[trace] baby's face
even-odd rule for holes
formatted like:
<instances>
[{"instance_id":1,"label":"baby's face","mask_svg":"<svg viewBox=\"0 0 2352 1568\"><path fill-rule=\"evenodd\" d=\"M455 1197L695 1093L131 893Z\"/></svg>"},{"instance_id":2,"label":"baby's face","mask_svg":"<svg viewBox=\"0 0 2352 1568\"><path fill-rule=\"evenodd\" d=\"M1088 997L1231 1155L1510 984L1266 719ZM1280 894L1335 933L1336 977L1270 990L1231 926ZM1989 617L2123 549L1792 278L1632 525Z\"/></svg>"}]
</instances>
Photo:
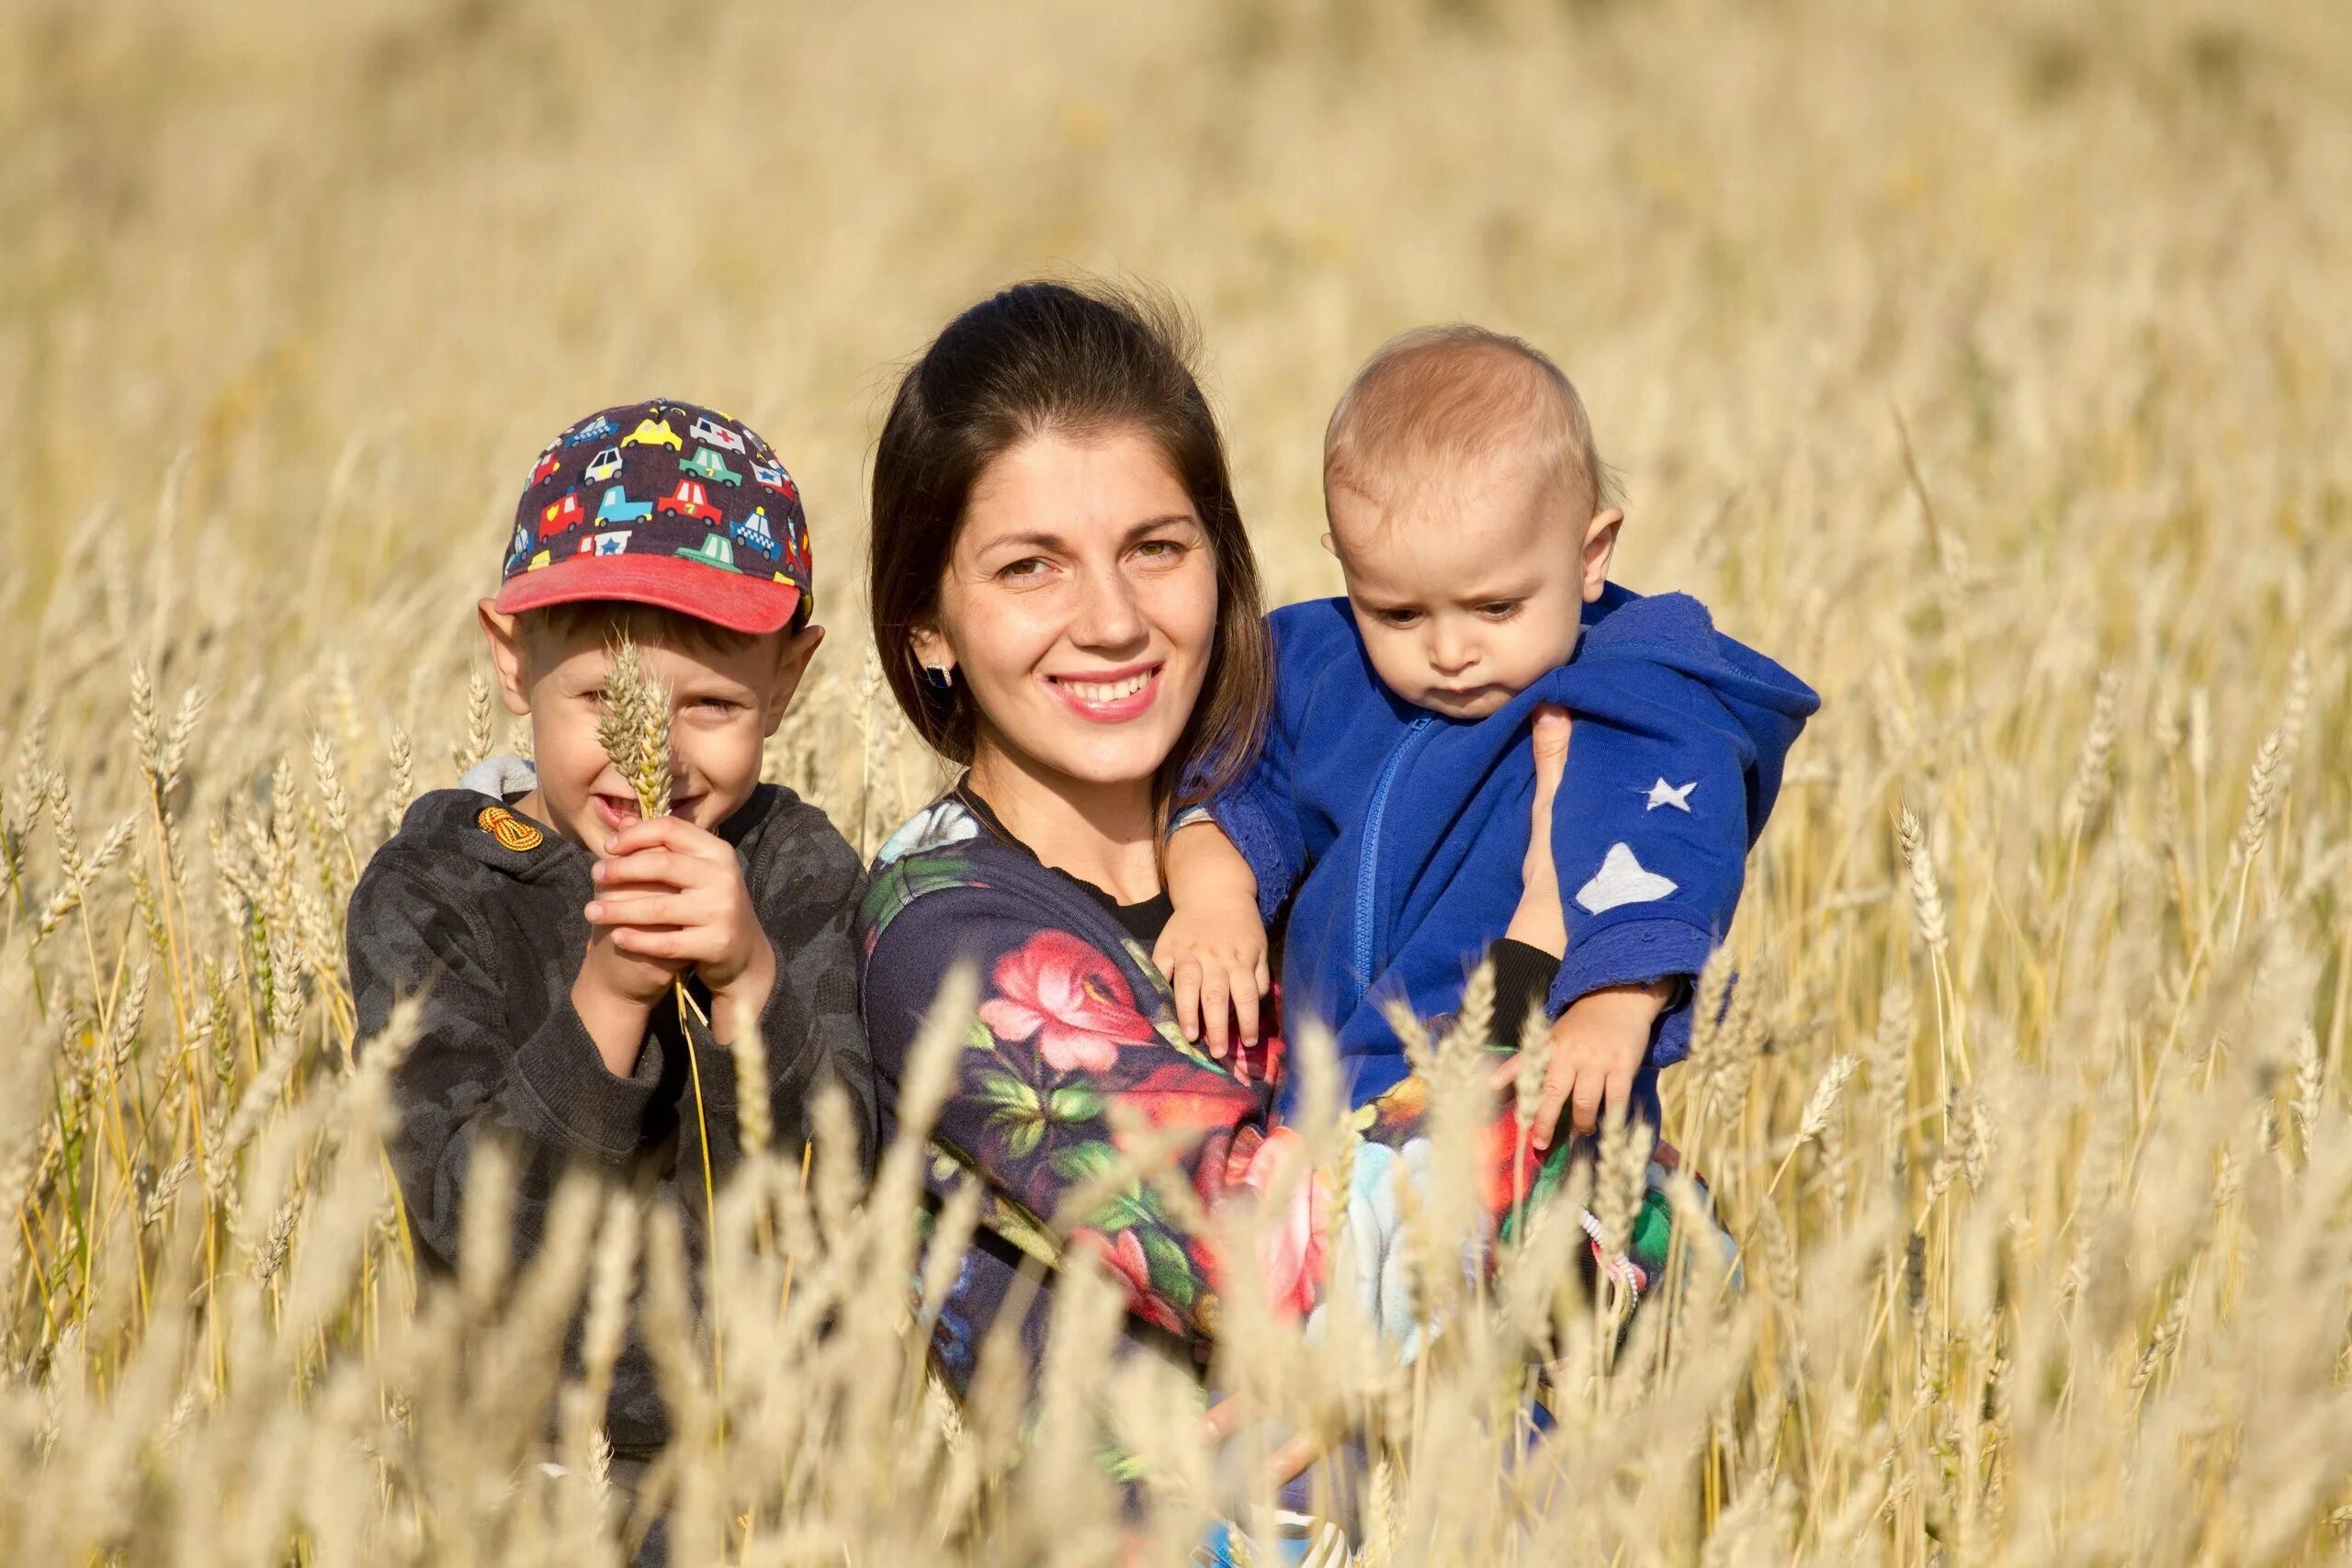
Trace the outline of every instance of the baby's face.
<instances>
[{"instance_id":1,"label":"baby's face","mask_svg":"<svg viewBox=\"0 0 2352 1568\"><path fill-rule=\"evenodd\" d=\"M1377 497L1346 485L1329 493L1329 545L1340 562L1353 614L1377 675L1393 693L1415 706L1454 718L1476 719L1491 714L1575 651L1583 604L1601 592L1619 517L1613 511L1592 518L1555 476L1518 454L1504 454L1438 477L1388 487L1390 493Z\"/></svg>"}]
</instances>

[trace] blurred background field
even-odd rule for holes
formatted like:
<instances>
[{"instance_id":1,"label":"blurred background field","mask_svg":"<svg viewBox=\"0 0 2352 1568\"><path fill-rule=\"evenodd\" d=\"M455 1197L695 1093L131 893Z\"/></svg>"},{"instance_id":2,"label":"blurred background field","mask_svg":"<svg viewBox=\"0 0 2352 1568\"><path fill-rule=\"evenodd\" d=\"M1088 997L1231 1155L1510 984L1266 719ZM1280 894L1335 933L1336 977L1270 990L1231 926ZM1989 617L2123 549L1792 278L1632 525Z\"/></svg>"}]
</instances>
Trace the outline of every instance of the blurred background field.
<instances>
[{"instance_id":1,"label":"blurred background field","mask_svg":"<svg viewBox=\"0 0 2352 1568\"><path fill-rule=\"evenodd\" d=\"M0 1538L9 1561L524 1560L573 1506L461 1389L418 1393L412 1335L491 1331L410 1318L408 1267L367 1162L337 947L341 897L404 800L510 734L469 712L473 615L540 444L590 409L656 392L716 403L769 435L808 498L828 646L771 762L868 848L938 781L875 688L860 583L869 446L897 368L963 303L1036 271L1148 279L1189 302L1273 596L1332 592L1316 480L1322 418L1352 367L1391 331L1460 317L1528 335L1577 379L1630 497L1623 581L1692 591L1825 695L1757 863L1738 937L1747 1011L1670 1096L1669 1136L1696 1146L1752 1259L1737 1324L1590 1393L1563 1493L1486 1476L1508 1507L1442 1495L1430 1444L1478 1447L1431 1399L1393 1433L1387 1561L2276 1561L2335 1555L2352 1496L2346 1053L2352 973L2352 20L2335 0L2101 6L1694 0L1236 0L1163 7L426 3L7 5L0 65L0 736L8 896L0 1212L17 1215L0 1300ZM960 1551L984 1534L1086 1562L1103 1540L1041 1522L1084 1509L967 1430L967 1491L893 1513L880 1493L933 1484L889 1468L922 1400L824 1429L840 1461L779 1484L739 1447L711 1482L746 1561ZM469 1430L510 1493L413 1456Z\"/></svg>"}]
</instances>

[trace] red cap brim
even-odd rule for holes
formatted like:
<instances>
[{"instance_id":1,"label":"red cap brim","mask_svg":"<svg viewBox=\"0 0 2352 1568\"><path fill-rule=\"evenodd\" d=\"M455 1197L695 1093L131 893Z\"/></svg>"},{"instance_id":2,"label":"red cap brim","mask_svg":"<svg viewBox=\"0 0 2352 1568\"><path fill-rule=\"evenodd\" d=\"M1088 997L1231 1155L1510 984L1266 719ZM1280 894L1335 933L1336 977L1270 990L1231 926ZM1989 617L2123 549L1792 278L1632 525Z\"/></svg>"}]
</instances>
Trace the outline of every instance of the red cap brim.
<instances>
[{"instance_id":1,"label":"red cap brim","mask_svg":"<svg viewBox=\"0 0 2352 1568\"><path fill-rule=\"evenodd\" d=\"M563 604L608 600L656 605L742 633L765 634L785 628L798 607L803 593L797 584L770 578L729 572L695 561L668 557L624 554L605 556L575 555L506 579L492 606L506 615Z\"/></svg>"}]
</instances>

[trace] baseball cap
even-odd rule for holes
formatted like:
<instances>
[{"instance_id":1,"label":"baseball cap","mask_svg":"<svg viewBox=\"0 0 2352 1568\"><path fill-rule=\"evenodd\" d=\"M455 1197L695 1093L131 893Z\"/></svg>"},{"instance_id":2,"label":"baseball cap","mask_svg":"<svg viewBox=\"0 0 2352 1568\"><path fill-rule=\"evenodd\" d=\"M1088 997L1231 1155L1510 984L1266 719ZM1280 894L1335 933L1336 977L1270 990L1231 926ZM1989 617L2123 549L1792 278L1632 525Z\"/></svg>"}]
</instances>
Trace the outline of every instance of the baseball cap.
<instances>
[{"instance_id":1,"label":"baseball cap","mask_svg":"<svg viewBox=\"0 0 2352 1568\"><path fill-rule=\"evenodd\" d=\"M542 449L520 501L494 607L504 614L589 600L617 600L661 606L741 632L765 633L784 628L813 589L808 536L797 487L769 444L749 427L715 410L666 398L608 408L574 423Z\"/></svg>"}]
</instances>

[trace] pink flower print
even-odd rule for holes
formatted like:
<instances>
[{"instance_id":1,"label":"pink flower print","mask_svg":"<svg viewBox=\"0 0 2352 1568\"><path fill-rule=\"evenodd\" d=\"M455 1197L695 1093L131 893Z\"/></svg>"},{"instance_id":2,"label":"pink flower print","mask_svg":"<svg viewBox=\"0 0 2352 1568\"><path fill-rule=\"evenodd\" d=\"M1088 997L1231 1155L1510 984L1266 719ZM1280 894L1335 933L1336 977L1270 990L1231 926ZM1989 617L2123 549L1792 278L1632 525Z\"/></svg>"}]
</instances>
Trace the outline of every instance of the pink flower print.
<instances>
[{"instance_id":1,"label":"pink flower print","mask_svg":"<svg viewBox=\"0 0 2352 1568\"><path fill-rule=\"evenodd\" d=\"M1183 1333L1183 1325L1170 1306L1153 1292L1148 1262L1141 1243L1135 1230L1122 1230L1114 1241L1093 1228L1080 1228L1071 1233L1071 1244L1093 1252L1103 1263L1107 1271L1126 1287L1130 1312L1154 1325L1176 1333Z\"/></svg>"},{"instance_id":2,"label":"pink flower print","mask_svg":"<svg viewBox=\"0 0 2352 1568\"><path fill-rule=\"evenodd\" d=\"M1289 1187L1281 1212L1257 1217L1256 1263L1268 1299L1280 1315L1299 1317L1317 1306L1326 1269L1332 1195L1321 1174L1296 1167L1305 1159L1305 1145L1294 1130L1280 1126L1259 1140L1247 1135L1236 1138L1227 1152L1225 1178L1218 1195L1229 1196L1245 1190L1262 1201L1286 1182ZM1218 1290L1224 1290L1226 1271L1212 1251L1202 1258Z\"/></svg>"},{"instance_id":3,"label":"pink flower print","mask_svg":"<svg viewBox=\"0 0 2352 1568\"><path fill-rule=\"evenodd\" d=\"M1112 960L1099 950L1065 931L1043 931L998 963L991 977L995 993L978 1010L981 1020L998 1039L1010 1043L1035 1039L1040 1057L1057 1071L1108 1072L1115 1066L1118 1046L1153 1043L1158 1038L1150 1023L1135 1008L1130 989Z\"/></svg>"}]
</instances>

